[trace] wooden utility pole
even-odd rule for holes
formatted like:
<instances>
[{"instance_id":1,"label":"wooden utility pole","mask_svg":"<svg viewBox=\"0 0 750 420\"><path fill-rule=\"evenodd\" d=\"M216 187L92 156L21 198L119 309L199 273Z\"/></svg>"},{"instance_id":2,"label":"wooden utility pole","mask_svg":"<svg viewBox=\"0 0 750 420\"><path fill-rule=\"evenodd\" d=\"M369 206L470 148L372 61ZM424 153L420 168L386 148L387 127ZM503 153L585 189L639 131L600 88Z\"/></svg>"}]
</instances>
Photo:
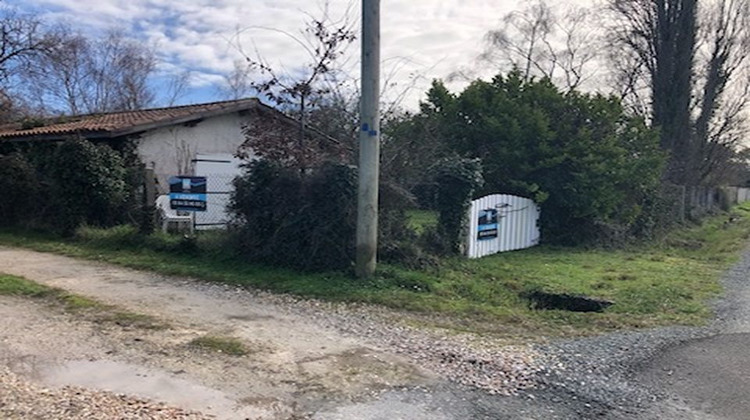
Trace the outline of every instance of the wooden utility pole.
<instances>
[{"instance_id":1,"label":"wooden utility pole","mask_svg":"<svg viewBox=\"0 0 750 420\"><path fill-rule=\"evenodd\" d=\"M359 149L359 182L356 244L357 248L356 263L356 275L361 278L368 278L375 272L377 255L378 213L378 198L380 143L379 91L380 65L380 0L362 0L362 47L361 70L361 119Z\"/></svg>"}]
</instances>

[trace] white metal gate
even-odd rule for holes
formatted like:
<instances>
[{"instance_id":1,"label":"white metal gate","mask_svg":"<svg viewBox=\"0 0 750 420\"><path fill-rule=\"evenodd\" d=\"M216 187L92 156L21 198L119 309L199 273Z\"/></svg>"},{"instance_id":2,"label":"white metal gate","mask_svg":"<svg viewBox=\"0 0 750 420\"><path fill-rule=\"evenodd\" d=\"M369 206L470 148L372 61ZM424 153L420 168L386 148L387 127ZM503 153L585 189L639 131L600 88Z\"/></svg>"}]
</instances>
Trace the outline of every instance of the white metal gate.
<instances>
[{"instance_id":1,"label":"white metal gate","mask_svg":"<svg viewBox=\"0 0 750 420\"><path fill-rule=\"evenodd\" d=\"M540 238L538 223L540 211L536 203L529 199L510 195L495 194L486 196L472 202L469 214L470 225L467 241L467 254L469 258L477 258L497 253L531 247L539 244Z\"/></svg>"}]
</instances>

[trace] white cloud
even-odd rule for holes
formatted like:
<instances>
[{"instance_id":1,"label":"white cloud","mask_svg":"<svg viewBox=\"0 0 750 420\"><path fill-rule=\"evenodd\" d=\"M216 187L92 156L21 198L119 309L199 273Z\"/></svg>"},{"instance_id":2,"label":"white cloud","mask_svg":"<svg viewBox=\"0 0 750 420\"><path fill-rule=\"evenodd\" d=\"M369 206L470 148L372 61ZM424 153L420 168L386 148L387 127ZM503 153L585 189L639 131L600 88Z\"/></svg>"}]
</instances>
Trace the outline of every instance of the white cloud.
<instances>
[{"instance_id":1,"label":"white cloud","mask_svg":"<svg viewBox=\"0 0 750 420\"><path fill-rule=\"evenodd\" d=\"M255 49L274 66L294 70L306 61L305 53L289 35L299 36L305 20L304 11L316 15L320 4L307 0L6 0L22 10L36 10L41 14L56 19L64 18L78 29L95 33L111 26L132 28L132 35L158 47L160 57L168 65L160 68L193 70L195 83L206 84L217 83L223 74L231 70L233 61L242 56L232 43L240 44L246 53L253 54ZM408 99L408 105L414 105L432 78L442 78L463 65L470 64L481 48L481 38L486 31L497 25L502 15L520 4L511 0L382 0L382 57L384 61L384 75L389 75L402 86L406 86L415 75L421 76L417 89ZM352 6L351 0L330 0L330 11L334 16ZM354 73L358 73L358 43L351 46L349 65ZM358 0L350 9L353 21L358 22L360 7ZM396 75L389 63L398 64ZM262 28L274 28L277 32Z\"/></svg>"}]
</instances>

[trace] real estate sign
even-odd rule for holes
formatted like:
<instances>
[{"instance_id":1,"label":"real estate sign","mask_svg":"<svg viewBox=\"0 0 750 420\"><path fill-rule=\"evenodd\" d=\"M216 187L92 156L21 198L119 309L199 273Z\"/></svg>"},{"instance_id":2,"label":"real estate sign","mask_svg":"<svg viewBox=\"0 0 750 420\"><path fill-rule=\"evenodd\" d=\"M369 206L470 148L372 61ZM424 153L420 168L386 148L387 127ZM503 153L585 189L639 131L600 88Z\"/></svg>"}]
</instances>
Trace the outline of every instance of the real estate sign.
<instances>
[{"instance_id":1,"label":"real estate sign","mask_svg":"<svg viewBox=\"0 0 750 420\"><path fill-rule=\"evenodd\" d=\"M478 212L478 217L477 240L488 240L497 238L498 234L498 209L483 209Z\"/></svg>"},{"instance_id":2,"label":"real estate sign","mask_svg":"<svg viewBox=\"0 0 750 420\"><path fill-rule=\"evenodd\" d=\"M192 176L174 176L169 178L170 192L170 206L173 210L194 211L206 211L207 203L206 191L207 181L206 177Z\"/></svg>"}]
</instances>

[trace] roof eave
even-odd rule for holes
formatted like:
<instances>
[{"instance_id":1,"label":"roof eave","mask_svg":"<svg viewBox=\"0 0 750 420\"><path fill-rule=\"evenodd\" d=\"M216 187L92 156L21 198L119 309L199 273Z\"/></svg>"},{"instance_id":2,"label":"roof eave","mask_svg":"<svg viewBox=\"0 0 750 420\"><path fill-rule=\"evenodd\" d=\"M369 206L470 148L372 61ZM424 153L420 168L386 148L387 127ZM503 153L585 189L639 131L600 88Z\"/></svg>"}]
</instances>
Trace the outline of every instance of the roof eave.
<instances>
[{"instance_id":1,"label":"roof eave","mask_svg":"<svg viewBox=\"0 0 750 420\"><path fill-rule=\"evenodd\" d=\"M61 133L32 134L28 135L8 136L4 136L0 137L0 141L17 142L40 141L60 141L64 139L75 137L80 137L88 139L103 139L117 137L112 135L112 132L103 130L90 131L84 130L80 130L80 131Z\"/></svg>"},{"instance_id":2,"label":"roof eave","mask_svg":"<svg viewBox=\"0 0 750 420\"><path fill-rule=\"evenodd\" d=\"M257 108L259 103L257 100L245 103L239 104L220 109L196 113L176 118L149 123L136 125L122 129L111 131L111 137L120 137L135 134L168 126L188 123L193 121L200 120L217 116L229 114Z\"/></svg>"},{"instance_id":3,"label":"roof eave","mask_svg":"<svg viewBox=\"0 0 750 420\"><path fill-rule=\"evenodd\" d=\"M27 134L9 135L0 137L0 141L6 140L14 142L37 141L58 141L61 139L73 136L79 136L91 139L108 139L120 137L155 129L167 126L186 123L216 116L258 108L259 102L256 98L240 103L214 110L195 113L181 117L130 126L122 129L102 130L81 130L61 133Z\"/></svg>"}]
</instances>

